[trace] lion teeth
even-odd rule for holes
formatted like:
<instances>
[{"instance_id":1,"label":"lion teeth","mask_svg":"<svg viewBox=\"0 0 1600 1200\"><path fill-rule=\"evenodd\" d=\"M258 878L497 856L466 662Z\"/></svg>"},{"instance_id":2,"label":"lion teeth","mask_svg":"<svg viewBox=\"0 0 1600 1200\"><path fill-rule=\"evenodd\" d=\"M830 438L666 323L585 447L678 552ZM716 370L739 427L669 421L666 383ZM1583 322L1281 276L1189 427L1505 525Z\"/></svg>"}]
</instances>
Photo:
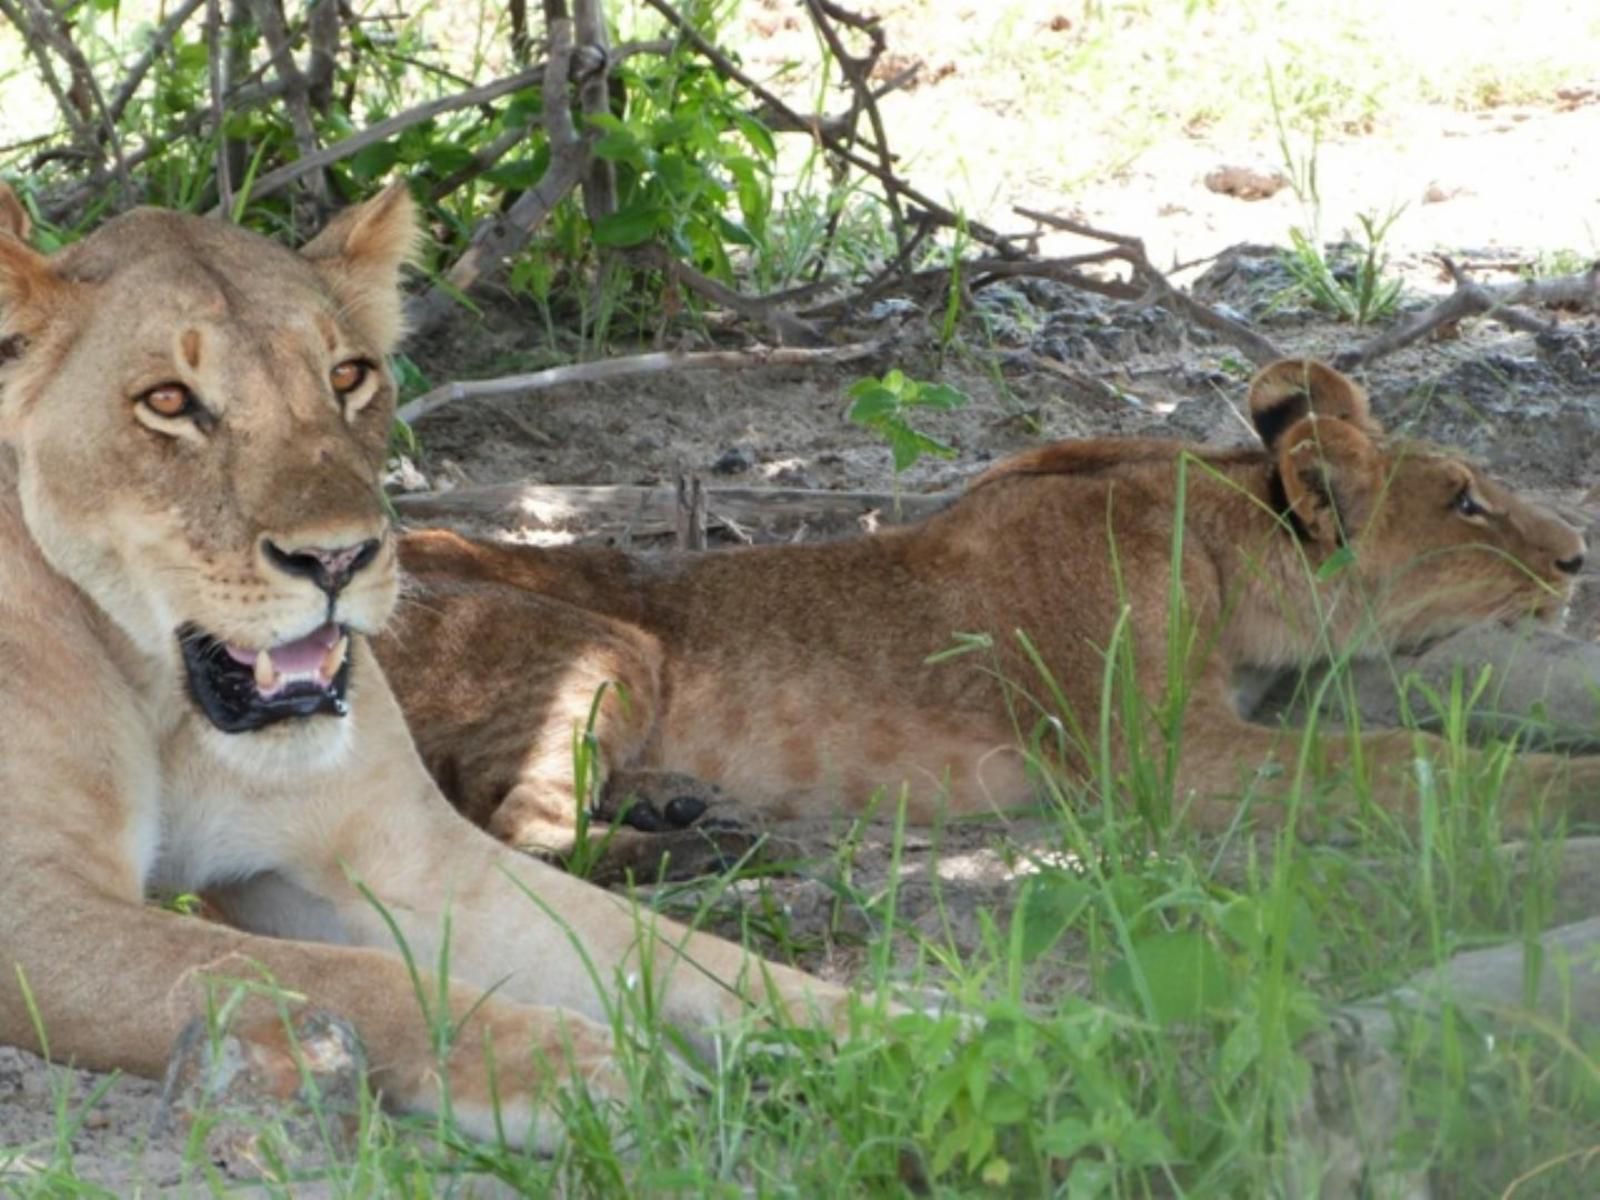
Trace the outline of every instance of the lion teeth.
<instances>
[{"instance_id":1,"label":"lion teeth","mask_svg":"<svg viewBox=\"0 0 1600 1200\"><path fill-rule=\"evenodd\" d=\"M269 690L276 681L277 673L269 652L263 649L258 652L254 665L254 679L259 690L264 691Z\"/></svg>"},{"instance_id":2,"label":"lion teeth","mask_svg":"<svg viewBox=\"0 0 1600 1200\"><path fill-rule=\"evenodd\" d=\"M348 635L342 635L329 650L321 666L321 675L331 681L344 664L347 654L350 640Z\"/></svg>"}]
</instances>

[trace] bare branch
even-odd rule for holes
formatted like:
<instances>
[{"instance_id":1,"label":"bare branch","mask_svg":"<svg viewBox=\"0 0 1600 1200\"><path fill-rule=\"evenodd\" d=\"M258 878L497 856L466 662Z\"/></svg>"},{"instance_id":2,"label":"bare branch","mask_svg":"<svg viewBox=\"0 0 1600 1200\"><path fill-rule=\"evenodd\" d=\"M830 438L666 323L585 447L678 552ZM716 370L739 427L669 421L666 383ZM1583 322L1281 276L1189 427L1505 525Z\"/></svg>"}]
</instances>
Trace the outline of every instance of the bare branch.
<instances>
[{"instance_id":1,"label":"bare branch","mask_svg":"<svg viewBox=\"0 0 1600 1200\"><path fill-rule=\"evenodd\" d=\"M316 154L319 147L311 112L308 85L294 58L280 0L251 0L251 7L277 76L284 88L284 98L300 160L304 162ZM325 208L330 205L330 190L320 164L300 173L309 176L308 185L317 203Z\"/></svg>"},{"instance_id":2,"label":"bare branch","mask_svg":"<svg viewBox=\"0 0 1600 1200\"><path fill-rule=\"evenodd\" d=\"M318 112L326 114L332 104L334 76L339 47L340 31L339 0L310 0L307 16L307 27L310 49L306 80L308 101Z\"/></svg>"},{"instance_id":3,"label":"bare branch","mask_svg":"<svg viewBox=\"0 0 1600 1200\"><path fill-rule=\"evenodd\" d=\"M842 160L872 176L885 188L924 210L937 224L949 228L964 227L971 237L993 247L1005 257L1020 255L1014 244L1015 238L999 233L982 222L965 221L957 214L903 181L891 171L886 171L877 163L851 149L840 134L824 128L798 113L741 69L729 57L708 41L666 0L644 0L648 5L665 18L695 50L713 64L721 74L743 86L769 110L779 115L786 125L807 130L827 149Z\"/></svg>"},{"instance_id":4,"label":"bare branch","mask_svg":"<svg viewBox=\"0 0 1600 1200\"><path fill-rule=\"evenodd\" d=\"M146 47L128 70L107 104L107 117L114 124L121 119L125 110L153 65L162 53L169 49L179 30L207 0L184 0L162 23L153 33Z\"/></svg>"},{"instance_id":5,"label":"bare branch","mask_svg":"<svg viewBox=\"0 0 1600 1200\"><path fill-rule=\"evenodd\" d=\"M522 530L573 532L586 535L624 527L639 537L675 533L680 526L678 493L675 487L539 485L514 483L464 487L442 492L401 494L390 498L403 519L421 522L487 521ZM801 520L822 525L854 523L870 517L883 524L919 520L949 505L956 493L903 494L747 487L706 489L701 493L708 525L735 522L741 526L766 527Z\"/></svg>"},{"instance_id":6,"label":"bare branch","mask_svg":"<svg viewBox=\"0 0 1600 1200\"><path fill-rule=\"evenodd\" d=\"M217 208L225 219L231 219L234 209L231 168L228 141L225 131L224 81L223 72L225 64L221 42L222 33L220 0L206 0L205 37L208 54L208 86L211 121L217 139L216 150L216 183L218 195Z\"/></svg>"},{"instance_id":7,"label":"bare branch","mask_svg":"<svg viewBox=\"0 0 1600 1200\"><path fill-rule=\"evenodd\" d=\"M574 0L574 34L581 67L578 82L579 109L585 118L610 114L609 64L609 40L599 0ZM614 165L609 161L592 155L584 174L583 191L585 211L592 226L617 211L617 192Z\"/></svg>"},{"instance_id":8,"label":"bare branch","mask_svg":"<svg viewBox=\"0 0 1600 1200\"><path fill-rule=\"evenodd\" d=\"M457 298L519 251L546 217L581 181L589 159L589 137L580 137L573 123L568 87L573 51L573 21L559 17L548 20L549 49L543 76L543 127L551 149L549 165L538 184L518 198L508 211L482 222L472 235L467 248L432 289L407 307L412 330L423 333L443 321L457 306Z\"/></svg>"},{"instance_id":9,"label":"bare branch","mask_svg":"<svg viewBox=\"0 0 1600 1200\"><path fill-rule=\"evenodd\" d=\"M651 244L632 249L630 257L662 272L678 284L749 320L759 322L772 332L780 345L818 346L824 341L822 334L814 325L767 298L748 296L703 273L677 257L661 244Z\"/></svg>"},{"instance_id":10,"label":"bare branch","mask_svg":"<svg viewBox=\"0 0 1600 1200\"><path fill-rule=\"evenodd\" d=\"M746 350L690 351L661 351L559 366L532 373L485 380L453 383L435 389L401 406L395 416L406 423L414 422L445 405L461 401L525 393L564 385L592 382L669 371L726 370L778 366L832 364L856 361L877 353L881 343L874 341L824 348L769 347L757 345Z\"/></svg>"},{"instance_id":11,"label":"bare branch","mask_svg":"<svg viewBox=\"0 0 1600 1200\"><path fill-rule=\"evenodd\" d=\"M1069 218L1019 207L1014 210L1020 215L1057 229L1111 244L1111 250L1080 258L1079 263L1119 259L1129 265L1135 278L1145 289L1143 300L1170 308L1188 321L1217 333L1243 352L1252 362L1261 365L1283 357L1282 351L1269 340L1243 323L1220 313L1178 289L1150 263L1140 239L1103 230ZM1076 286L1085 286L1081 281L1074 280Z\"/></svg>"},{"instance_id":12,"label":"bare branch","mask_svg":"<svg viewBox=\"0 0 1600 1200\"><path fill-rule=\"evenodd\" d=\"M1521 331L1538 333L1551 331L1555 326L1515 307L1522 305L1578 304L1592 307L1600 296L1600 260L1581 274L1495 286L1477 283L1451 260L1441 256L1441 261L1456 285L1451 294L1428 309L1363 344L1346 349L1334 357L1333 364L1344 371L1373 362L1427 336L1441 328L1471 316L1486 316Z\"/></svg>"},{"instance_id":13,"label":"bare branch","mask_svg":"<svg viewBox=\"0 0 1600 1200\"><path fill-rule=\"evenodd\" d=\"M425 102L375 124L350 137L261 176L250 191L253 198L261 198L275 193L302 176L353 156L368 146L385 140L409 128L441 114L489 102L537 83L548 68L541 66L471 89Z\"/></svg>"},{"instance_id":14,"label":"bare branch","mask_svg":"<svg viewBox=\"0 0 1600 1200\"><path fill-rule=\"evenodd\" d=\"M886 174L893 175L894 162L870 80L871 71L885 49L884 33L877 18L863 18L824 0L804 0L814 24L837 59L851 87L854 98L849 115L847 136L853 141L857 115L864 111L872 128L879 169ZM870 47L866 55L858 57L850 54L830 19L839 21L869 35ZM903 250L907 240L906 224L899 196L892 188L886 194L899 250Z\"/></svg>"}]
</instances>

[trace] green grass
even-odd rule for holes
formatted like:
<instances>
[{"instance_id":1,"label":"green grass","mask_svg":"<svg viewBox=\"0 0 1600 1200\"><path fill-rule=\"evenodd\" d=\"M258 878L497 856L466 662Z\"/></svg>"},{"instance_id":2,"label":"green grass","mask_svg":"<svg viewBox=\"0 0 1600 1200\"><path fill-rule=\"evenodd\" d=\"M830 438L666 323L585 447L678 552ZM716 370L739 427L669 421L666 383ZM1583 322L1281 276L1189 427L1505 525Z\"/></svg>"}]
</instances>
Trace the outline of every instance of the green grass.
<instances>
[{"instance_id":1,"label":"green grass","mask_svg":"<svg viewBox=\"0 0 1600 1200\"><path fill-rule=\"evenodd\" d=\"M1163 747L1148 747L1145 759L1103 769L1089 790L1040 768L1046 831L1019 847L1013 906L975 913L976 933L927 934L899 915L895 863L881 876L857 871L848 833L834 861L812 866L869 925L860 982L944 995L945 1012L892 1016L864 1003L855 1031L835 1047L804 1030L746 1028L725 1039L718 1062L697 1064L706 1088L693 1092L669 1063L682 1046L651 1030L624 1056L632 1096L615 1111L570 1096L561 1107L569 1144L549 1160L464 1139L447 1120L395 1119L366 1104L351 1148L313 1173L332 1196L470 1195L474 1180L496 1179L526 1194L737 1196L885 1195L1304 1196L1323 1167L1318 1125L1300 1118L1313 1082L1301 1050L1339 1004L1376 994L1463 949L1529 937L1550 922L1561 842L1552 839L1517 863L1503 854L1494 813L1499 774L1438 771L1419 797L1421 820L1413 832L1367 810L1339 846L1276 838L1198 838L1161 817L1172 806ZM1592 1195L1596 1169L1581 1154L1600 1140L1600 1033L1511 1016L1495 1022L1449 1010L1443 1020L1411 1022L1396 1053L1404 1075L1397 1120L1370 1133L1374 1188L1427 1171L1439 1196L1500 1196L1518 1177L1517 1198ZM31 1174L0 1174L0 1192L23 1196L102 1195L77 1177L73 1136L99 1097L72 1105L64 1084L55 1090L57 1135L46 1144L0 1149L35 1162ZM765 952L816 961L817 941L787 928L780 904L738 897L716 885L661 890L656 901L693 918L741 913L746 935ZM1476 689L1465 680L1438 699L1440 722L1453 749L1462 746ZM1107 656L1105 712L1124 711L1126 656ZM193 1138L190 1183L223 1189ZM307 1181L285 1165L264 1193L291 1195ZM265 1161L297 1162L289 1145ZM1082 732L1092 744L1103 736L1092 719ZM1312 803L1315 779L1294 803ZM1323 696L1338 703L1337 675Z\"/></svg>"}]
</instances>

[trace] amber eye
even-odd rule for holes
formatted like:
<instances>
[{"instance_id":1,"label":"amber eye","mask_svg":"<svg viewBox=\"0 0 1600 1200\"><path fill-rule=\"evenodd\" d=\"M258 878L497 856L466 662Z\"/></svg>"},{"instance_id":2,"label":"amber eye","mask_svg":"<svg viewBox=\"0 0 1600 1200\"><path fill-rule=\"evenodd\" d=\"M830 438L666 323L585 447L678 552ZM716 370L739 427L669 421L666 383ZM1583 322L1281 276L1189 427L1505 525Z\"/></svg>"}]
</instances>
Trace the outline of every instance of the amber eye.
<instances>
[{"instance_id":1,"label":"amber eye","mask_svg":"<svg viewBox=\"0 0 1600 1200\"><path fill-rule=\"evenodd\" d=\"M169 419L177 419L191 415L199 408L192 392L182 384L168 383L150 389L139 396L138 401L156 415Z\"/></svg>"},{"instance_id":2,"label":"amber eye","mask_svg":"<svg viewBox=\"0 0 1600 1200\"><path fill-rule=\"evenodd\" d=\"M370 373L370 364L362 360L352 359L335 366L330 373L330 382L335 392L341 396L348 395L358 389L367 379Z\"/></svg>"}]
</instances>

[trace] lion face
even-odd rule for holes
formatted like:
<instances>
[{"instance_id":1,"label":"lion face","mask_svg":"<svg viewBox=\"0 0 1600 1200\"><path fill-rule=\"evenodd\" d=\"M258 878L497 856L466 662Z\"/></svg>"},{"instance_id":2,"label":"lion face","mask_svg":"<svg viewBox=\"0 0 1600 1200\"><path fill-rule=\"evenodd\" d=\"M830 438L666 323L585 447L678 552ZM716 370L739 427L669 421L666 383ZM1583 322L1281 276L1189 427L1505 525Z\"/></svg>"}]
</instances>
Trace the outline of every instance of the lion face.
<instances>
[{"instance_id":1,"label":"lion face","mask_svg":"<svg viewBox=\"0 0 1600 1200\"><path fill-rule=\"evenodd\" d=\"M1553 513L1518 495L1461 458L1427 447L1388 439L1372 418L1365 393L1350 380L1320 363L1289 359L1263 370L1251 389L1252 414L1278 470L1291 513L1324 554L1346 544L1353 552L1347 568L1355 575L1386 645L1416 644L1486 620L1508 622L1529 618L1550 622L1562 614L1585 556L1582 534Z\"/></svg>"},{"instance_id":2,"label":"lion face","mask_svg":"<svg viewBox=\"0 0 1600 1200\"><path fill-rule=\"evenodd\" d=\"M13 448L24 520L45 559L104 611L142 653L181 666L191 700L217 728L229 733L258 729L286 718L344 713L350 677L350 635L376 632L392 610L396 593L395 552L379 489L395 392L384 361L399 332L397 272L415 236L410 200L393 189L338 218L299 255L226 223L144 209L113 220L81 243L47 260L24 246L13 205L0 204L0 331L23 349L0 373L0 437Z\"/></svg>"}]
</instances>

